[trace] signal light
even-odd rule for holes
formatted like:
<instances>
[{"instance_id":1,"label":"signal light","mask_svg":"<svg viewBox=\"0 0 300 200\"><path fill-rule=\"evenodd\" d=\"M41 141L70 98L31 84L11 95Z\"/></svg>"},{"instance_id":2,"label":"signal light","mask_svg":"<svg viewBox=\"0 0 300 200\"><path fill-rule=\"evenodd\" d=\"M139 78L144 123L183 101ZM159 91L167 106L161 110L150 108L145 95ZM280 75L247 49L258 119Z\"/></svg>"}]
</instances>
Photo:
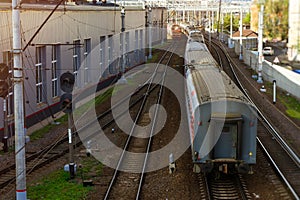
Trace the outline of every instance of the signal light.
<instances>
[{"instance_id":1,"label":"signal light","mask_svg":"<svg viewBox=\"0 0 300 200\"><path fill-rule=\"evenodd\" d=\"M72 111L72 92L75 81L75 79L74 74L73 74L69 72L65 72L67 73L63 73L60 78L60 86L63 91L67 93L62 94L60 99L61 109L63 109L63 112L67 113L71 113Z\"/></svg>"},{"instance_id":2,"label":"signal light","mask_svg":"<svg viewBox=\"0 0 300 200\"><path fill-rule=\"evenodd\" d=\"M63 73L60 78L60 83L61 89L65 92L70 93L72 92L75 81L75 79L74 74L73 74L69 72L65 72L67 73Z\"/></svg>"}]
</instances>

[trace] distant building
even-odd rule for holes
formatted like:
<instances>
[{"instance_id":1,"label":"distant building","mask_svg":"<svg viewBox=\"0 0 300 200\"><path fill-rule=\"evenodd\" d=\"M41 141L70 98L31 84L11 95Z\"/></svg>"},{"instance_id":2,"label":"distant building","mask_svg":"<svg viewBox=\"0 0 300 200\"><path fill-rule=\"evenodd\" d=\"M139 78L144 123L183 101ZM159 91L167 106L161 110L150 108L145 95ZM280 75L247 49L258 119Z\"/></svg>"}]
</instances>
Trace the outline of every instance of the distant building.
<instances>
[{"instance_id":1,"label":"distant building","mask_svg":"<svg viewBox=\"0 0 300 200\"><path fill-rule=\"evenodd\" d=\"M289 61L300 61L300 1L298 0L289 0L289 26L288 39L288 43L287 48L288 46L288 53L287 51Z\"/></svg>"},{"instance_id":2,"label":"distant building","mask_svg":"<svg viewBox=\"0 0 300 200\"><path fill-rule=\"evenodd\" d=\"M244 49L252 50L256 50L258 45L258 40L257 42L258 35L257 33L249 29L243 29L242 34L242 45ZM240 44L239 46L240 40L240 31L236 31L238 32L233 33L232 37L233 43L234 41L235 51L238 55L240 51Z\"/></svg>"}]
</instances>

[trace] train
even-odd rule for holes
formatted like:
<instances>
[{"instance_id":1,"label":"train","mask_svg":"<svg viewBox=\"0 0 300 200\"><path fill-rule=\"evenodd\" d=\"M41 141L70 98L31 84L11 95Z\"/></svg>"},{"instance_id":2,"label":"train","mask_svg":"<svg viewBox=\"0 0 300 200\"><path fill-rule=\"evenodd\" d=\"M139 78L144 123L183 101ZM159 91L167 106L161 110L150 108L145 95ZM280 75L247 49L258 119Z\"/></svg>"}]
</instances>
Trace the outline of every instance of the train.
<instances>
[{"instance_id":1,"label":"train","mask_svg":"<svg viewBox=\"0 0 300 200\"><path fill-rule=\"evenodd\" d=\"M185 52L185 69L186 87L185 94L187 111L187 115L189 126L189 133L191 144L193 167L194 173L209 173L213 172L224 173L253 173L253 167L256 163L256 149L257 119L256 110L254 106L229 77L220 67L211 54L206 45L201 31L197 30L191 30L187 32L188 36Z\"/></svg>"}]
</instances>

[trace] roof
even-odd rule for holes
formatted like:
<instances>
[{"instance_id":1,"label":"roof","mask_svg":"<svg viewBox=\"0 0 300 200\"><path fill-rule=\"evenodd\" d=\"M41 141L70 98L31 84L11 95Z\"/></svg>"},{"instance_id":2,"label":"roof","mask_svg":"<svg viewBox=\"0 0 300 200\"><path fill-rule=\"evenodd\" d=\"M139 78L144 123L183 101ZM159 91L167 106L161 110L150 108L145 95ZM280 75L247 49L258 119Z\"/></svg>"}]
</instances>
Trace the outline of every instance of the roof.
<instances>
[{"instance_id":1,"label":"roof","mask_svg":"<svg viewBox=\"0 0 300 200\"><path fill-rule=\"evenodd\" d=\"M246 99L242 93L234 83L225 73L225 72L211 66L204 68L199 68L196 64L195 69L191 69L191 73L196 92L197 94L198 100L201 104L208 101L219 101L223 99L241 101L245 101Z\"/></svg>"},{"instance_id":2,"label":"roof","mask_svg":"<svg viewBox=\"0 0 300 200\"><path fill-rule=\"evenodd\" d=\"M249 29L243 29L242 32L242 37L244 37L249 38L249 37L253 38L257 38L258 36L259 35L255 32ZM236 31L238 32L233 33L232 37L234 38L235 37L240 37L240 31Z\"/></svg>"}]
</instances>

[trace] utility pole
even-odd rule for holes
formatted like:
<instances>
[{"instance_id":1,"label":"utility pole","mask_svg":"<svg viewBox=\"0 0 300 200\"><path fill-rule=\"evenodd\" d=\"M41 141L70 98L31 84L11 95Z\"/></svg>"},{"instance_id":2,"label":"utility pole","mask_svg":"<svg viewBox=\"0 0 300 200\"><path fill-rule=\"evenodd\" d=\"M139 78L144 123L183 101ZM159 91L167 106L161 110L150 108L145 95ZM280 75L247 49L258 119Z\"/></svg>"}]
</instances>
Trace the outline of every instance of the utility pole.
<instances>
[{"instance_id":1,"label":"utility pole","mask_svg":"<svg viewBox=\"0 0 300 200\"><path fill-rule=\"evenodd\" d=\"M242 48L243 48L242 38L243 28L243 21L242 10L242 6L240 9L240 29L239 27L240 31L240 49L239 53L240 52L239 56L239 60L243 60Z\"/></svg>"},{"instance_id":2,"label":"utility pole","mask_svg":"<svg viewBox=\"0 0 300 200\"><path fill-rule=\"evenodd\" d=\"M220 36L219 38L220 33L219 32L220 22L221 18L220 20L221 10L221 1L223 0L219 0L218 16L218 18L217 30L217 34L218 40L220 40Z\"/></svg>"},{"instance_id":3,"label":"utility pole","mask_svg":"<svg viewBox=\"0 0 300 200\"><path fill-rule=\"evenodd\" d=\"M264 4L264 0L261 0L260 3L259 21L258 39L258 78L257 82L259 83L263 83L262 76L262 69L263 55L262 51L263 47L263 22Z\"/></svg>"},{"instance_id":4,"label":"utility pole","mask_svg":"<svg viewBox=\"0 0 300 200\"><path fill-rule=\"evenodd\" d=\"M230 13L230 36L231 40L232 38L233 26L232 28L233 24L232 11Z\"/></svg>"},{"instance_id":5,"label":"utility pole","mask_svg":"<svg viewBox=\"0 0 300 200\"><path fill-rule=\"evenodd\" d=\"M148 24L149 36L149 52L148 59L152 59L152 32L151 27L152 29L152 23L151 14L152 10L150 6L148 8L149 13L148 14L149 26Z\"/></svg>"},{"instance_id":6,"label":"utility pole","mask_svg":"<svg viewBox=\"0 0 300 200\"><path fill-rule=\"evenodd\" d=\"M18 0L12 0L12 21L13 43L13 58L14 62L13 63L13 73L14 97L14 104L15 108L14 111L15 133L15 154L16 160L15 158L16 166L16 200L27 200L26 183L26 177L25 154L25 138L24 119L23 80L23 69L21 56L22 56L21 40L20 33L21 33L20 26L20 10L18 6L21 2Z\"/></svg>"},{"instance_id":7,"label":"utility pole","mask_svg":"<svg viewBox=\"0 0 300 200\"><path fill-rule=\"evenodd\" d=\"M124 31L125 31L125 9L123 6L121 9L121 34L120 32L121 36L121 41L120 41L122 45L121 54L122 61L121 65L123 66L121 68L122 72L121 70L122 75L120 80L122 84L123 83L127 83L127 81L124 75L125 71L126 54L125 50L126 51L125 47L126 39Z\"/></svg>"}]
</instances>

